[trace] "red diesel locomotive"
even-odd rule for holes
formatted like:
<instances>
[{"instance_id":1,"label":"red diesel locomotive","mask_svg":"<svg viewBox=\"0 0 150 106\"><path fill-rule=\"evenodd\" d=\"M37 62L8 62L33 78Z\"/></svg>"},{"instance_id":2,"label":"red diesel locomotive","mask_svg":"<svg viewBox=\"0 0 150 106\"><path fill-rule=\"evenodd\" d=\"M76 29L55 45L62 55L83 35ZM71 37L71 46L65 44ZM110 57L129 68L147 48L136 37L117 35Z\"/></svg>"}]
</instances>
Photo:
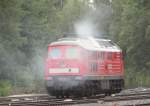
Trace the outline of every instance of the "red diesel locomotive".
<instances>
[{"instance_id":1,"label":"red diesel locomotive","mask_svg":"<svg viewBox=\"0 0 150 106\"><path fill-rule=\"evenodd\" d=\"M124 68L122 56L122 52L120 48L110 40L106 39L98 39L90 37L88 38L63 38L49 44L48 49L48 55L46 63L45 76L46 87L50 95L57 96L71 95L90 96L90 95L103 93L108 94L120 92L123 89L124 85Z\"/></svg>"}]
</instances>

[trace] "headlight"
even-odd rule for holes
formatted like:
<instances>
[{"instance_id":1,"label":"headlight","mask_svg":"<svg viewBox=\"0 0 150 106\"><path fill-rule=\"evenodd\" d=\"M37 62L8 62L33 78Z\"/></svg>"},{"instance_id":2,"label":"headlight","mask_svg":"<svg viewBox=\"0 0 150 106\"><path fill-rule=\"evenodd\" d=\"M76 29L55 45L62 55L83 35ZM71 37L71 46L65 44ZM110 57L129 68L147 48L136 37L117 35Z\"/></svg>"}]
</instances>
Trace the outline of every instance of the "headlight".
<instances>
[{"instance_id":1,"label":"headlight","mask_svg":"<svg viewBox=\"0 0 150 106\"><path fill-rule=\"evenodd\" d=\"M47 78L46 76L46 80L53 80L53 77L48 76Z\"/></svg>"},{"instance_id":2,"label":"headlight","mask_svg":"<svg viewBox=\"0 0 150 106\"><path fill-rule=\"evenodd\" d=\"M77 76L76 75L75 80L82 80L82 77L81 76Z\"/></svg>"}]
</instances>

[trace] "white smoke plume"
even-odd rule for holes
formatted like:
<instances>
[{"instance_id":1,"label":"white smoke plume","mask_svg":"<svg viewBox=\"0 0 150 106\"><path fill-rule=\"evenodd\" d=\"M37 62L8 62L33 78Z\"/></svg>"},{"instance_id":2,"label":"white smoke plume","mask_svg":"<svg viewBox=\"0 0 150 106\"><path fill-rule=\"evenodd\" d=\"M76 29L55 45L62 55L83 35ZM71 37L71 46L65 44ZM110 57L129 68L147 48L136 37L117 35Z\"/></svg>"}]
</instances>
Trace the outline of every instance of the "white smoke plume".
<instances>
[{"instance_id":1,"label":"white smoke plume","mask_svg":"<svg viewBox=\"0 0 150 106\"><path fill-rule=\"evenodd\" d=\"M108 25L111 20L112 10L110 6L109 5L101 4L100 3L99 7L91 7L91 5L87 11L89 12L85 12L85 15L84 13L82 17L81 15L81 19L77 21L74 25L75 32L79 37L83 37L96 36L100 37L107 33L105 30L107 29Z\"/></svg>"}]
</instances>

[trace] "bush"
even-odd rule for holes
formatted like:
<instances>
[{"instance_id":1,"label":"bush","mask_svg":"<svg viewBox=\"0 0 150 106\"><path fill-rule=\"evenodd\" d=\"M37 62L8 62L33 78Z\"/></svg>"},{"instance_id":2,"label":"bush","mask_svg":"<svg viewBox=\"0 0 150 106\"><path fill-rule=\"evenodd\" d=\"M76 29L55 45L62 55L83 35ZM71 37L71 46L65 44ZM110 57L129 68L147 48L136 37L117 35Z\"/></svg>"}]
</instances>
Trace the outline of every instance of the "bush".
<instances>
[{"instance_id":1,"label":"bush","mask_svg":"<svg viewBox=\"0 0 150 106\"><path fill-rule=\"evenodd\" d=\"M126 72L125 77L125 87L128 88L143 87L150 87L150 76L149 78L150 74L150 73L143 70L141 71L137 71L136 69L136 71L133 69L126 69L125 72Z\"/></svg>"},{"instance_id":2,"label":"bush","mask_svg":"<svg viewBox=\"0 0 150 106\"><path fill-rule=\"evenodd\" d=\"M10 82L7 80L0 80L0 96L6 96L10 94L11 90L12 87Z\"/></svg>"}]
</instances>

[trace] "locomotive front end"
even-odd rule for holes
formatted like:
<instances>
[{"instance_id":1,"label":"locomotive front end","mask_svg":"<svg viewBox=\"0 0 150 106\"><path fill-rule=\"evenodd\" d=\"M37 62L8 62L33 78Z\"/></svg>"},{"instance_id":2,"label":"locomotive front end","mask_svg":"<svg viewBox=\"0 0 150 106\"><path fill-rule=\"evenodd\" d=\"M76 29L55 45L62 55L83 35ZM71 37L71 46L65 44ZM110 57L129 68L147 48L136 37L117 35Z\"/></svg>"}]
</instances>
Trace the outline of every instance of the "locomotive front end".
<instances>
[{"instance_id":1,"label":"locomotive front end","mask_svg":"<svg viewBox=\"0 0 150 106\"><path fill-rule=\"evenodd\" d=\"M81 50L78 46L72 45L66 45L60 44L62 45L57 44L53 44L48 47L48 56L46 64L46 68L45 75L46 85L48 92L52 95L58 96L57 95L59 92L59 95L66 95L71 91L79 87L82 83L82 74L83 74L82 70L83 66L80 63L80 50Z\"/></svg>"}]
</instances>

